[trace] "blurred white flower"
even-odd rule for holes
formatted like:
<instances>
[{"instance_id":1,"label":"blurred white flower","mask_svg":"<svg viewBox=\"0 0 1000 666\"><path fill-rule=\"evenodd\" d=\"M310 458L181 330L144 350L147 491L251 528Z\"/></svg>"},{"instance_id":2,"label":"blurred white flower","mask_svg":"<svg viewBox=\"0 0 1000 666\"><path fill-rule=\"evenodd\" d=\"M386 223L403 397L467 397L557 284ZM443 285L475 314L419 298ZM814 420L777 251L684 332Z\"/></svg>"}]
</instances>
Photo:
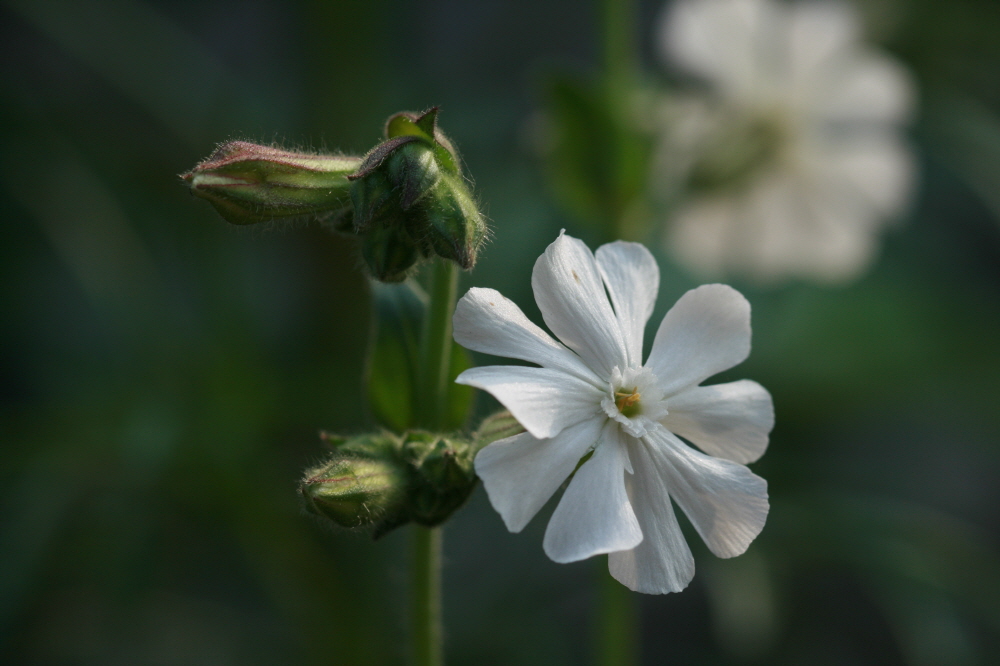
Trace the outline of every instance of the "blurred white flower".
<instances>
[{"instance_id":1,"label":"blurred white flower","mask_svg":"<svg viewBox=\"0 0 1000 666\"><path fill-rule=\"evenodd\" d=\"M572 478L547 527L543 543L546 554L556 562L571 562L608 552L611 574L635 592L662 593L683 590L694 574L694 562L671 506L671 498L680 506L714 554L724 558L742 554L763 527L769 508L766 482L744 466L764 453L774 420L770 393L750 380L700 387L702 381L745 360L750 350L750 305L736 290L722 284L706 285L686 293L664 317L645 365L642 361L643 334L658 292L659 268L644 245L619 241L600 247L595 256L581 241L562 234L535 263L531 284L544 319L561 344L527 319L519 308L495 290L473 288L459 301L454 318L455 340L472 350L532 362L542 367L488 366L464 371L456 381L489 391L528 431L487 445L474 461L491 501L510 531L519 532L572 473ZM704 453L683 442L677 434L695 443Z\"/></svg>"},{"instance_id":2,"label":"blurred white flower","mask_svg":"<svg viewBox=\"0 0 1000 666\"><path fill-rule=\"evenodd\" d=\"M842 2L783 2L776 0L679 0L665 10L658 41L667 62L707 84L707 94L674 98L664 105L654 187L678 199L665 235L669 248L684 265L702 275L742 274L763 282L794 276L833 282L858 276L874 259L879 232L905 208L911 189L915 162L899 130L911 111L914 93L907 72L891 58L871 50L858 40L858 23L851 8Z\"/></svg>"}]
</instances>

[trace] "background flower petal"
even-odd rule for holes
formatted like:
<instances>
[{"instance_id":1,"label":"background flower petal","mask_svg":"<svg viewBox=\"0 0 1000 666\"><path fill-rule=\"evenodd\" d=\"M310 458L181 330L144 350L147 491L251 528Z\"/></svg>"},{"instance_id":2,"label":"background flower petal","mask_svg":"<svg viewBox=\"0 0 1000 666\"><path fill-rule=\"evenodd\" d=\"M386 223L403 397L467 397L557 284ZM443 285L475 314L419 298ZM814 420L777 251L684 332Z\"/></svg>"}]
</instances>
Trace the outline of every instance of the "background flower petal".
<instances>
[{"instance_id":1,"label":"background flower petal","mask_svg":"<svg viewBox=\"0 0 1000 666\"><path fill-rule=\"evenodd\" d=\"M568 426L603 414L600 404L605 392L590 383L559 370L519 366L484 366L469 369L460 374L455 381L460 384L466 384L487 391L506 407L528 432L539 438L551 438Z\"/></svg>"},{"instance_id":2,"label":"background flower petal","mask_svg":"<svg viewBox=\"0 0 1000 666\"><path fill-rule=\"evenodd\" d=\"M754 0L681 0L672 4L661 19L658 42L665 60L706 79L717 86L721 93L736 97L745 96L761 83L760 75L767 72L767 68L760 66L766 50L776 47L771 38L774 22L779 20L773 4Z\"/></svg>"},{"instance_id":3,"label":"background flower petal","mask_svg":"<svg viewBox=\"0 0 1000 666\"><path fill-rule=\"evenodd\" d=\"M684 388L696 385L711 376L738 364L748 356L750 349L750 304L740 293L727 285L709 284L686 292L667 313L657 332L649 358L646 364L658 378L664 393L668 396Z\"/></svg>"},{"instance_id":4,"label":"background flower petal","mask_svg":"<svg viewBox=\"0 0 1000 666\"><path fill-rule=\"evenodd\" d=\"M836 141L830 141L823 147L822 159L815 159L812 166L823 181L829 182L829 188L837 190L836 195L860 200L877 214L891 218L902 210L912 193L916 167L912 154L901 137L894 133L880 131L854 132L850 137L842 137Z\"/></svg>"},{"instance_id":5,"label":"background flower petal","mask_svg":"<svg viewBox=\"0 0 1000 666\"><path fill-rule=\"evenodd\" d=\"M624 366L628 358L620 326L609 301L593 255L583 242L562 233L536 261L532 276L532 285L536 301L549 328L564 344L576 352L600 377L609 377L614 366Z\"/></svg>"},{"instance_id":6,"label":"background flower petal","mask_svg":"<svg viewBox=\"0 0 1000 666\"><path fill-rule=\"evenodd\" d=\"M818 75L841 55L858 46L858 20L853 8L848 3L814 1L783 4L783 14L787 23L788 52L784 59L789 68L790 83L795 88L811 88Z\"/></svg>"},{"instance_id":7,"label":"background flower petal","mask_svg":"<svg viewBox=\"0 0 1000 666\"><path fill-rule=\"evenodd\" d=\"M731 383L694 387L671 398L668 404L669 414L661 422L668 430L689 440L710 455L743 464L757 460L767 448L769 434L774 424L774 409L770 393L755 381L741 380Z\"/></svg>"},{"instance_id":8,"label":"background flower petal","mask_svg":"<svg viewBox=\"0 0 1000 666\"><path fill-rule=\"evenodd\" d=\"M675 502L681 507L711 551L717 556L727 558L743 553L763 527L767 517L769 506L766 481L754 474L745 466L698 452L664 429L657 429L645 437L651 457L656 461L656 468L661 472Z\"/></svg>"},{"instance_id":9,"label":"background flower petal","mask_svg":"<svg viewBox=\"0 0 1000 666\"><path fill-rule=\"evenodd\" d=\"M678 523L665 481L667 476L658 469L658 460L648 451L648 445L633 438L629 444L629 452L636 474L626 477L627 492L643 534L643 541L631 550L609 553L609 569L612 576L633 591L652 594L661 594L681 591L690 583L695 571L694 559Z\"/></svg>"},{"instance_id":10,"label":"background flower petal","mask_svg":"<svg viewBox=\"0 0 1000 666\"><path fill-rule=\"evenodd\" d=\"M818 120L837 123L896 123L907 120L915 96L914 85L904 68L889 57L860 51L856 54L841 61L827 76L818 77L814 83L813 112Z\"/></svg>"},{"instance_id":11,"label":"background flower petal","mask_svg":"<svg viewBox=\"0 0 1000 666\"><path fill-rule=\"evenodd\" d=\"M580 377L597 379L588 366L576 355L527 318L516 304L493 289L472 288L458 301L453 319L454 337L457 342L468 349L492 355L523 360L549 368L562 370Z\"/></svg>"},{"instance_id":12,"label":"background flower petal","mask_svg":"<svg viewBox=\"0 0 1000 666\"><path fill-rule=\"evenodd\" d=\"M595 448L593 457L578 469L551 518L545 533L543 544L544 551L554 562L565 563L581 560L599 554L632 549L642 541L643 535L627 495L624 481L627 452L618 437L617 424L610 422L604 429L602 442Z\"/></svg>"},{"instance_id":13,"label":"background flower petal","mask_svg":"<svg viewBox=\"0 0 1000 666\"><path fill-rule=\"evenodd\" d=\"M642 365L643 338L645 326L653 311L658 291L660 279L659 268L653 256L646 247L638 243L619 241L600 246L596 252L596 261L622 330L630 366Z\"/></svg>"},{"instance_id":14,"label":"background flower petal","mask_svg":"<svg viewBox=\"0 0 1000 666\"><path fill-rule=\"evenodd\" d=\"M595 419L570 426L551 439L539 440L527 432L491 443L478 453L475 460L476 471L484 486L493 507L501 516L509 532L520 532L572 472L581 457L598 441L603 423Z\"/></svg>"}]
</instances>

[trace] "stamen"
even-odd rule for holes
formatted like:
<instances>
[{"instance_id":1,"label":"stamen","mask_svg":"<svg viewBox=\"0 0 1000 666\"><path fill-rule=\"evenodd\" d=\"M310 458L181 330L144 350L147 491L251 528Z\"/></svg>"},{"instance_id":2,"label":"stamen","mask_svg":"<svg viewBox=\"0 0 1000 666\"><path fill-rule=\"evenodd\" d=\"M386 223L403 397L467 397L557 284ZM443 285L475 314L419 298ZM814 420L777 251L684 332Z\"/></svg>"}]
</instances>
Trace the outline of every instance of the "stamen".
<instances>
[{"instance_id":1,"label":"stamen","mask_svg":"<svg viewBox=\"0 0 1000 666\"><path fill-rule=\"evenodd\" d=\"M638 405L642 396L638 391L637 386L628 391L622 391L620 390L615 392L615 405L622 414L629 417L634 415L638 410Z\"/></svg>"}]
</instances>

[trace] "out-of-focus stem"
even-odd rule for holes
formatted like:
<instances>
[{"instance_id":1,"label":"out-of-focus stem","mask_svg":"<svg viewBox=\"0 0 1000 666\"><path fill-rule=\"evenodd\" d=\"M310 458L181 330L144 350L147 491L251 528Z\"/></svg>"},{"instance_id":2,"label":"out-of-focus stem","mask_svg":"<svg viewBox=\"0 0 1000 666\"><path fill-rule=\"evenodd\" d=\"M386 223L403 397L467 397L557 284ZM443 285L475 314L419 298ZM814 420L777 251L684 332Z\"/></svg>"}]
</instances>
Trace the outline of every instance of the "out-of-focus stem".
<instances>
[{"instance_id":1,"label":"out-of-focus stem","mask_svg":"<svg viewBox=\"0 0 1000 666\"><path fill-rule=\"evenodd\" d=\"M599 586L597 621L597 665L602 666L632 666L639 661L637 622L638 616L634 595L630 590L609 575L604 558L599 558Z\"/></svg>"}]
</instances>

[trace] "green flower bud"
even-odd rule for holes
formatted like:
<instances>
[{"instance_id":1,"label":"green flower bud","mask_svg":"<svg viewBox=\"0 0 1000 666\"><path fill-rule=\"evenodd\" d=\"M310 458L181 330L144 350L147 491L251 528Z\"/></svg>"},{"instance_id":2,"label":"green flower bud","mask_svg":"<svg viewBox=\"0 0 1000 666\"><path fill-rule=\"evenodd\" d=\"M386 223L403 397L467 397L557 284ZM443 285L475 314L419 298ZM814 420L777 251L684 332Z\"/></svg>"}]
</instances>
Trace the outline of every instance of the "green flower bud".
<instances>
[{"instance_id":1,"label":"green flower bud","mask_svg":"<svg viewBox=\"0 0 1000 666\"><path fill-rule=\"evenodd\" d=\"M181 178L191 185L192 193L209 201L228 223L243 225L283 218L311 216L321 219L337 218L350 210L350 184L347 177L361 165L361 159L357 157L300 153L239 141L224 143L210 156Z\"/></svg>"},{"instance_id":2,"label":"green flower bud","mask_svg":"<svg viewBox=\"0 0 1000 666\"><path fill-rule=\"evenodd\" d=\"M387 460L357 457L335 457L327 462L307 471L300 485L300 493L311 511L327 518L341 526L350 528L368 525L396 512L406 486L406 473L399 465Z\"/></svg>"},{"instance_id":3,"label":"green flower bud","mask_svg":"<svg viewBox=\"0 0 1000 666\"><path fill-rule=\"evenodd\" d=\"M374 278L379 281L392 283L404 281L420 259L418 249L405 229L379 222L370 226L361 239L361 253Z\"/></svg>"},{"instance_id":4,"label":"green flower bud","mask_svg":"<svg viewBox=\"0 0 1000 666\"><path fill-rule=\"evenodd\" d=\"M472 449L467 442L422 431L409 431L400 436L385 432L349 438L324 435L324 439L334 447L334 453L328 461L307 471L300 484L299 491L309 511L344 527L370 527L376 539L398 526L413 522L427 526L439 525L466 501L477 481L474 470Z\"/></svg>"},{"instance_id":5,"label":"green flower bud","mask_svg":"<svg viewBox=\"0 0 1000 666\"><path fill-rule=\"evenodd\" d=\"M475 264L478 251L486 237L487 231L485 220L478 209L470 191L461 177L444 174L420 206L425 225L420 228L424 240L437 255L455 262L464 269L471 269Z\"/></svg>"},{"instance_id":6,"label":"green flower bud","mask_svg":"<svg viewBox=\"0 0 1000 666\"><path fill-rule=\"evenodd\" d=\"M494 413L483 420L472 438L474 450L477 452L490 443L525 432L524 428L513 416L509 411L504 410Z\"/></svg>"},{"instance_id":7,"label":"green flower bud","mask_svg":"<svg viewBox=\"0 0 1000 666\"><path fill-rule=\"evenodd\" d=\"M401 445L405 458L413 465L414 481L408 499L408 509L411 520L425 526L434 526L440 524L465 502L474 488L477 479L475 475L471 448L464 442L421 431L410 431L404 435Z\"/></svg>"},{"instance_id":8,"label":"green flower bud","mask_svg":"<svg viewBox=\"0 0 1000 666\"><path fill-rule=\"evenodd\" d=\"M474 267L478 250L487 235L486 224L463 177L452 145L436 127L437 108L418 116L404 113L390 117L386 127L387 140L368 153L355 173L350 176L355 234L372 237L363 252L366 261L378 280L399 282L416 262L404 267L404 261L387 261L386 258L432 257L436 255L455 262L465 269ZM402 245L408 245L413 252L405 252ZM379 248L380 243L388 243L391 247Z\"/></svg>"}]
</instances>

